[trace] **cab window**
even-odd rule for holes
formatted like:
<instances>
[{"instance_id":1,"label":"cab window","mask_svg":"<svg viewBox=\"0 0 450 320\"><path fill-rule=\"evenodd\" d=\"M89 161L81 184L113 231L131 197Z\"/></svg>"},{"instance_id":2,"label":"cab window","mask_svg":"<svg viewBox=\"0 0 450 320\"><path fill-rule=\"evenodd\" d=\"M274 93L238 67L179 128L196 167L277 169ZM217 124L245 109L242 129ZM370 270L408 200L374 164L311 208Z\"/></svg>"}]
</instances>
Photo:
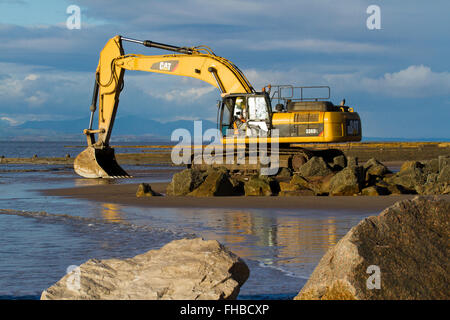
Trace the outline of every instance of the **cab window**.
<instances>
[{"instance_id":1,"label":"cab window","mask_svg":"<svg viewBox=\"0 0 450 320\"><path fill-rule=\"evenodd\" d=\"M262 97L249 97L248 100L248 113L249 111L248 118L249 120L258 121L266 121L270 120L270 118L266 101L265 97L260 96Z\"/></svg>"}]
</instances>

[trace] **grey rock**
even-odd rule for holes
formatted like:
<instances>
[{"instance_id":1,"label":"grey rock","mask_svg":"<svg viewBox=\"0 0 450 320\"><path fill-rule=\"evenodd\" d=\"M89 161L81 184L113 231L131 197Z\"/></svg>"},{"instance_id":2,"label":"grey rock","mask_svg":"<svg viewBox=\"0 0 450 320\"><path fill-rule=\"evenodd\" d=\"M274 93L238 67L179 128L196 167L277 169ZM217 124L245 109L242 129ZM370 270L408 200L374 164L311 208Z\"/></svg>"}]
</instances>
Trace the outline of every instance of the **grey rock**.
<instances>
[{"instance_id":1,"label":"grey rock","mask_svg":"<svg viewBox=\"0 0 450 320\"><path fill-rule=\"evenodd\" d=\"M333 173L332 172L332 171L327 164L321 157L315 157L317 156L313 157L300 167L299 172L300 175L304 177L317 176L326 176Z\"/></svg>"},{"instance_id":2,"label":"grey rock","mask_svg":"<svg viewBox=\"0 0 450 320\"><path fill-rule=\"evenodd\" d=\"M292 173L290 169L285 167L282 167L279 171L277 175L276 176L277 179L290 179L290 178L292 175Z\"/></svg>"},{"instance_id":3,"label":"grey rock","mask_svg":"<svg viewBox=\"0 0 450 320\"><path fill-rule=\"evenodd\" d=\"M418 194L425 195L435 195L446 194L450 194L450 183L444 182L446 183L434 182L428 182L423 185L417 186L416 189Z\"/></svg>"},{"instance_id":4,"label":"grey rock","mask_svg":"<svg viewBox=\"0 0 450 320\"><path fill-rule=\"evenodd\" d=\"M365 180L370 183L374 178L379 177L381 177L388 173L390 173L390 170L384 165L380 162L374 158L372 158L366 162L363 167L364 167L365 175Z\"/></svg>"},{"instance_id":5,"label":"grey rock","mask_svg":"<svg viewBox=\"0 0 450 320\"><path fill-rule=\"evenodd\" d=\"M92 259L83 264L77 269L79 282L74 281L75 271L66 275L55 284L43 292L41 296L42 300L69 300L88 299L101 300L118 299L127 300L131 299L160 300L204 300L235 299L241 287L249 276L249 269L243 261L215 240L208 241L199 238L195 239L185 239L173 241L158 250L152 250L129 259L114 259L100 260Z\"/></svg>"},{"instance_id":6,"label":"grey rock","mask_svg":"<svg viewBox=\"0 0 450 320\"><path fill-rule=\"evenodd\" d=\"M427 179L427 175L423 172L421 166L416 166L417 162L404 167L401 171L390 177L385 178L385 181L390 184L394 184L399 185L410 191L416 191L417 186L425 184Z\"/></svg>"},{"instance_id":7,"label":"grey rock","mask_svg":"<svg viewBox=\"0 0 450 320\"><path fill-rule=\"evenodd\" d=\"M232 196L234 193L234 187L230 180L230 178L227 169L211 169L207 171L207 176L203 183L198 186L198 187L188 194L190 196L200 197L223 196Z\"/></svg>"},{"instance_id":8,"label":"grey rock","mask_svg":"<svg viewBox=\"0 0 450 320\"><path fill-rule=\"evenodd\" d=\"M438 174L439 172L439 160L437 159L430 159L432 160L425 161L423 162L424 166L422 169L423 169L423 172L429 175L432 174Z\"/></svg>"},{"instance_id":9,"label":"grey rock","mask_svg":"<svg viewBox=\"0 0 450 320\"><path fill-rule=\"evenodd\" d=\"M253 176L246 182L245 182L244 186L245 196L270 196L274 194L272 190L271 184L273 184L274 180L266 176Z\"/></svg>"},{"instance_id":10,"label":"grey rock","mask_svg":"<svg viewBox=\"0 0 450 320\"><path fill-rule=\"evenodd\" d=\"M359 165L358 162L358 158L356 157L347 157L347 166L350 167L354 167Z\"/></svg>"},{"instance_id":11,"label":"grey rock","mask_svg":"<svg viewBox=\"0 0 450 320\"><path fill-rule=\"evenodd\" d=\"M386 188L379 186L371 186L369 187L363 188L361 191L361 195L366 196L375 196L386 195L390 194L390 191Z\"/></svg>"},{"instance_id":12,"label":"grey rock","mask_svg":"<svg viewBox=\"0 0 450 320\"><path fill-rule=\"evenodd\" d=\"M346 167L347 165L347 157L346 159L345 155L340 155L333 158L333 169L337 171L339 171Z\"/></svg>"},{"instance_id":13,"label":"grey rock","mask_svg":"<svg viewBox=\"0 0 450 320\"><path fill-rule=\"evenodd\" d=\"M450 256L449 247L450 232L448 215L450 211L450 201L431 197L415 197L414 199L401 201L386 209L380 215L370 217L363 220L349 231L339 242L324 255L308 281L295 299L437 299L448 300L450 293L448 285L450 281ZM369 266L377 266L379 270L379 289L367 285L377 285L373 280L374 271Z\"/></svg>"},{"instance_id":14,"label":"grey rock","mask_svg":"<svg viewBox=\"0 0 450 320\"><path fill-rule=\"evenodd\" d=\"M440 171L439 175L437 178L437 182L444 183L450 183L450 165L445 165L447 166L442 167Z\"/></svg>"},{"instance_id":15,"label":"grey rock","mask_svg":"<svg viewBox=\"0 0 450 320\"><path fill-rule=\"evenodd\" d=\"M207 176L206 172L195 169L186 169L173 175L172 181L168 184L167 189L167 195L174 196L181 196L186 195L191 192L202 184Z\"/></svg>"},{"instance_id":16,"label":"grey rock","mask_svg":"<svg viewBox=\"0 0 450 320\"><path fill-rule=\"evenodd\" d=\"M354 167L347 167L333 176L330 181L329 188L329 194L333 196L345 196L354 195L360 192L361 187L362 183L362 176L363 168L358 166Z\"/></svg>"}]
</instances>

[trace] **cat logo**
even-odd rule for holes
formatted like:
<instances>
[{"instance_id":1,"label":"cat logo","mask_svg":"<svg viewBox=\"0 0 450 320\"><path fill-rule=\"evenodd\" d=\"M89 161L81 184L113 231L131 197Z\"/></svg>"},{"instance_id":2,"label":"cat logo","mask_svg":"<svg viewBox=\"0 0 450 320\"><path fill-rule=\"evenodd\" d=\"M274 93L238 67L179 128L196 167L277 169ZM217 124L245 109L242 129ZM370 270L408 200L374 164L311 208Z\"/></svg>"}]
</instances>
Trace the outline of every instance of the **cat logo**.
<instances>
[{"instance_id":1,"label":"cat logo","mask_svg":"<svg viewBox=\"0 0 450 320\"><path fill-rule=\"evenodd\" d=\"M171 69L171 63L169 62L160 62L160 64L159 69L161 70L170 71Z\"/></svg>"},{"instance_id":2,"label":"cat logo","mask_svg":"<svg viewBox=\"0 0 450 320\"><path fill-rule=\"evenodd\" d=\"M162 61L154 63L151 67L151 70L165 71L172 72L175 70L178 64L178 60L170 60L166 61Z\"/></svg>"}]
</instances>

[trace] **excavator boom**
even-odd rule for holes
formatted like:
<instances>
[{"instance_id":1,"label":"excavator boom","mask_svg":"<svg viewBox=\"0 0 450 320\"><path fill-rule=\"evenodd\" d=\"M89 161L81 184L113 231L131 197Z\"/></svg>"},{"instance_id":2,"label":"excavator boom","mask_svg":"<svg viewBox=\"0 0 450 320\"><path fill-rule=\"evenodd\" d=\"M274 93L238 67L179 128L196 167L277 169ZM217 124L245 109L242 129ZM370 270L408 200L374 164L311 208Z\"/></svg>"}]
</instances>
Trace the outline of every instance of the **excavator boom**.
<instances>
[{"instance_id":1,"label":"excavator boom","mask_svg":"<svg viewBox=\"0 0 450 320\"><path fill-rule=\"evenodd\" d=\"M254 93L255 91L244 75L233 63L226 59L215 55L209 48L204 46L192 48L178 47L159 43L147 40L144 41L118 36L109 40L101 52L95 78L94 92L90 109L91 113L89 128L84 130L88 143L88 148L78 155L74 163L74 169L81 176L91 178L125 177L129 175L116 163L113 149L109 145L112 130L118 107L120 93L123 88L125 70L134 70L191 77L204 81L216 87L221 91L222 95L236 93ZM175 53L164 55L153 55L125 54L122 44L123 41L133 42L146 46L171 51ZM98 129L92 129L94 114L97 108L98 101Z\"/></svg>"}]
</instances>

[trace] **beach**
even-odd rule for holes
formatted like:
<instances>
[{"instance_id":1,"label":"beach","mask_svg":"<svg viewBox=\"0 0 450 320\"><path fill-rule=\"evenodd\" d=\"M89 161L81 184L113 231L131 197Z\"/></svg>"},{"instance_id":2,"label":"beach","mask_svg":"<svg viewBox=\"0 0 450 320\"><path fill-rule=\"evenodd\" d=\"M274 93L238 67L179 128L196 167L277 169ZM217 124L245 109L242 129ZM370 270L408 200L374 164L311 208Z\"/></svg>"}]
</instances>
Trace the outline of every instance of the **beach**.
<instances>
[{"instance_id":1,"label":"beach","mask_svg":"<svg viewBox=\"0 0 450 320\"><path fill-rule=\"evenodd\" d=\"M232 197L192 197L188 196L137 198L136 195L138 184L130 183L131 184L113 185L104 184L92 186L86 186L71 188L52 189L42 190L42 194L46 195L82 199L99 202L107 202L131 206L137 206L147 208L226 208L237 209L242 208L253 209L288 209L292 210L299 209L336 210L366 211L380 211L398 201L413 198L415 195L397 195L374 197L348 196L330 197L307 196L297 197L266 197L262 196L242 197L238 196ZM168 183L152 183L151 185L153 190L159 193L165 193Z\"/></svg>"},{"instance_id":2,"label":"beach","mask_svg":"<svg viewBox=\"0 0 450 320\"><path fill-rule=\"evenodd\" d=\"M78 265L90 259L128 258L163 246L173 240L196 237L218 241L244 260L250 270L250 277L242 287L238 299L292 299L301 289L326 251L332 247L354 226L367 217L379 214L382 210L400 200L411 199L414 195L367 196L299 196L295 197L269 196L196 197L188 196L166 196L166 189L174 174L184 169L161 161L161 153L154 157L147 151L141 158L135 149L128 146L127 153L118 153L118 162L134 177L130 179L84 179L75 174L72 167L73 157L65 158L67 143L61 142L52 145L46 153L32 157L37 152L35 143L5 144L2 149L15 156L4 157L0 166L0 241L5 244L0 251L3 258L0 264L0 299L38 299L41 292L64 276L69 266ZM159 197L135 197L139 183L149 183L153 190L164 195ZM384 162L393 172L398 171L404 161L392 159ZM70 148L72 154L81 151L82 146ZM18 154L16 150L29 150L24 154ZM438 197L449 198L448 194Z\"/></svg>"}]
</instances>

